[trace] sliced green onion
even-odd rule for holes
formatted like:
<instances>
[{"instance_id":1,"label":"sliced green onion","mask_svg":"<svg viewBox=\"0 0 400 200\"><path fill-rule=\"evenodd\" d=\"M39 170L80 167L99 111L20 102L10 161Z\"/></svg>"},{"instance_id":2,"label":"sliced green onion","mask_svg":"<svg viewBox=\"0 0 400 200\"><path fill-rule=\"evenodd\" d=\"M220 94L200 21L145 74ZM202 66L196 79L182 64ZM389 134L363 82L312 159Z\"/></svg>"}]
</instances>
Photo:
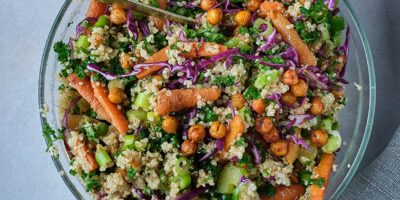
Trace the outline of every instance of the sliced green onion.
<instances>
[{"instance_id":1,"label":"sliced green onion","mask_svg":"<svg viewBox=\"0 0 400 200\"><path fill-rule=\"evenodd\" d=\"M190 185L191 181L191 177L187 172L186 174L180 175L178 181L179 181L179 185L180 189L184 189L188 187Z\"/></svg>"},{"instance_id":2,"label":"sliced green onion","mask_svg":"<svg viewBox=\"0 0 400 200\"><path fill-rule=\"evenodd\" d=\"M87 50L87 49L90 45L90 43L88 38L89 37L85 35L81 35L78 39L75 44L76 47L81 48Z\"/></svg>"},{"instance_id":3,"label":"sliced green onion","mask_svg":"<svg viewBox=\"0 0 400 200\"><path fill-rule=\"evenodd\" d=\"M175 169L178 175L188 174L189 172L189 170L191 166L190 162L187 158L183 157L181 157L177 159L175 165Z\"/></svg>"},{"instance_id":4,"label":"sliced green onion","mask_svg":"<svg viewBox=\"0 0 400 200\"><path fill-rule=\"evenodd\" d=\"M149 97L149 95L143 92L141 93L139 93L136 98L135 103L134 103L136 107L139 107L145 109L143 110L148 110L150 106Z\"/></svg>"},{"instance_id":5,"label":"sliced green onion","mask_svg":"<svg viewBox=\"0 0 400 200\"><path fill-rule=\"evenodd\" d=\"M138 119L142 121L143 121L147 119L147 112L142 110L128 110L126 113L126 115L128 119L128 121L130 121L131 122L136 120L134 119Z\"/></svg>"},{"instance_id":6,"label":"sliced green onion","mask_svg":"<svg viewBox=\"0 0 400 200\"><path fill-rule=\"evenodd\" d=\"M332 130L332 124L333 124L331 119L330 118L326 118L322 120L320 124L320 127L325 130L329 132Z\"/></svg>"},{"instance_id":7,"label":"sliced green onion","mask_svg":"<svg viewBox=\"0 0 400 200\"><path fill-rule=\"evenodd\" d=\"M158 121L160 120L160 116L158 115L154 112L147 112L147 120L151 122Z\"/></svg>"},{"instance_id":8,"label":"sliced green onion","mask_svg":"<svg viewBox=\"0 0 400 200\"><path fill-rule=\"evenodd\" d=\"M258 75L255 82L254 81L254 85L257 89L261 89L268 85L275 83L279 80L280 71L273 69L271 70L270 70Z\"/></svg>"},{"instance_id":9,"label":"sliced green onion","mask_svg":"<svg viewBox=\"0 0 400 200\"><path fill-rule=\"evenodd\" d=\"M107 167L111 165L109 164L113 161L112 160L108 154L107 151L102 148L98 148L95 154L95 159L99 166L102 167Z\"/></svg>"},{"instance_id":10,"label":"sliced green onion","mask_svg":"<svg viewBox=\"0 0 400 200\"><path fill-rule=\"evenodd\" d=\"M254 28L259 31L260 31L260 27L262 24L266 24L268 26L266 30L260 33L261 36L268 37L273 31L273 27L270 21L265 20L260 18L259 18L254 21L253 28Z\"/></svg>"},{"instance_id":11,"label":"sliced green onion","mask_svg":"<svg viewBox=\"0 0 400 200\"><path fill-rule=\"evenodd\" d=\"M125 150L126 149L135 149L135 143L136 139L137 139L135 135L125 135L123 139L124 143L122 148Z\"/></svg>"},{"instance_id":12,"label":"sliced green onion","mask_svg":"<svg viewBox=\"0 0 400 200\"><path fill-rule=\"evenodd\" d=\"M331 153L335 152L340 148L341 144L341 137L338 131L331 131L330 134L331 134L328 139L328 141L322 148L323 151L327 153Z\"/></svg>"},{"instance_id":13,"label":"sliced green onion","mask_svg":"<svg viewBox=\"0 0 400 200\"><path fill-rule=\"evenodd\" d=\"M97 21L94 25L94 27L104 27L104 26L109 24L109 20L107 16L105 15L103 15L99 17Z\"/></svg>"}]
</instances>

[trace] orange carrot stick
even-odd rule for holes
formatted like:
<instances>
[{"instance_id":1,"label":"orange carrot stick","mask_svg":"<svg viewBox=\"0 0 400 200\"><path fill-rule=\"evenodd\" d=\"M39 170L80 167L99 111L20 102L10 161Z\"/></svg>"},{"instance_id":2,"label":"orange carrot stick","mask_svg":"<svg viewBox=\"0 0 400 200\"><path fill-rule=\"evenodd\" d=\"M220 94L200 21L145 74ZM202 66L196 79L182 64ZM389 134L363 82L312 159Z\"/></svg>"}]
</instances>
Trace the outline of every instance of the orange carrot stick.
<instances>
[{"instance_id":1,"label":"orange carrot stick","mask_svg":"<svg viewBox=\"0 0 400 200\"><path fill-rule=\"evenodd\" d=\"M89 6L86 13L86 17L98 17L105 14L107 11L108 5L104 3L100 2L97 0L91 0L89 4Z\"/></svg>"},{"instance_id":2,"label":"orange carrot stick","mask_svg":"<svg viewBox=\"0 0 400 200\"><path fill-rule=\"evenodd\" d=\"M123 111L119 110L117 105L112 103L108 98L108 93L107 89L100 84L101 85L98 85L92 81L92 86L94 90L94 95L96 98L100 103L104 109L106 113L110 116L111 120L111 124L118 130L118 132L124 135L128 132L128 129L129 123L125 116L122 112Z\"/></svg>"},{"instance_id":3,"label":"orange carrot stick","mask_svg":"<svg viewBox=\"0 0 400 200\"><path fill-rule=\"evenodd\" d=\"M315 184L310 186L310 196L312 200L323 200L324 198L325 191L328 185L328 183L333 164L334 164L335 156L333 153L324 153L321 158L320 162L316 168L315 171L318 176L324 178L324 188L320 188L316 185Z\"/></svg>"},{"instance_id":4,"label":"orange carrot stick","mask_svg":"<svg viewBox=\"0 0 400 200\"><path fill-rule=\"evenodd\" d=\"M70 85L77 90L80 95L88 102L93 110L97 113L99 117L111 123L111 119L110 117L106 112L100 103L96 98L94 94L94 91L91 85L89 78L81 79L75 74L73 73L68 76L68 80L70 81Z\"/></svg>"},{"instance_id":5,"label":"orange carrot stick","mask_svg":"<svg viewBox=\"0 0 400 200\"><path fill-rule=\"evenodd\" d=\"M89 148L87 144L82 141L78 139L73 147L73 152L74 152L76 157L81 158L81 160L82 168L83 168L85 172L92 172L98 168L98 165L96 161L93 153Z\"/></svg>"},{"instance_id":6,"label":"orange carrot stick","mask_svg":"<svg viewBox=\"0 0 400 200\"><path fill-rule=\"evenodd\" d=\"M210 42L202 43L201 42L201 46L198 42L190 42L192 46L191 51L187 53L182 54L183 57L188 58L193 58L197 56L197 52L199 57L208 57L213 56L219 53L221 53L227 50L226 46ZM165 62L168 61L167 50L171 49L169 48L171 47L167 46L151 56L151 57L144 62L145 63L161 62ZM141 72L136 75L139 79L142 79L152 74L161 69L161 66L152 66L141 69ZM209 46L213 47L215 45L219 46L218 47L218 51L214 52L211 52L207 50Z\"/></svg>"},{"instance_id":7,"label":"orange carrot stick","mask_svg":"<svg viewBox=\"0 0 400 200\"><path fill-rule=\"evenodd\" d=\"M210 101L214 101L218 99L221 93L221 90L217 88L201 88L197 89L185 89L169 90L165 90L158 92L157 97L157 101L155 111L160 115L167 115L171 112L174 112L189 108L196 107L199 100L206 102Z\"/></svg>"},{"instance_id":8,"label":"orange carrot stick","mask_svg":"<svg viewBox=\"0 0 400 200\"><path fill-rule=\"evenodd\" d=\"M315 66L317 65L317 61L314 55L300 37L296 30L293 28L287 28L293 25L288 21L288 19L281 13L285 10L282 4L277 2L271 2L265 1L260 5L261 12L269 18L270 18L274 26L281 35L282 35L283 39L295 49L298 55L300 64L302 65Z\"/></svg>"},{"instance_id":9,"label":"orange carrot stick","mask_svg":"<svg viewBox=\"0 0 400 200\"><path fill-rule=\"evenodd\" d=\"M240 115L236 115L236 116L232 118L229 124L229 130L226 136L225 135L224 146L224 151L227 152L232 144L232 140L233 142L234 140L242 135L244 131L244 123Z\"/></svg>"},{"instance_id":10,"label":"orange carrot stick","mask_svg":"<svg viewBox=\"0 0 400 200\"><path fill-rule=\"evenodd\" d=\"M292 200L299 199L304 193L305 192L305 188L301 185L292 185L290 186L280 186L276 187L276 188L274 196L270 197L268 196L261 196L261 200Z\"/></svg>"}]
</instances>

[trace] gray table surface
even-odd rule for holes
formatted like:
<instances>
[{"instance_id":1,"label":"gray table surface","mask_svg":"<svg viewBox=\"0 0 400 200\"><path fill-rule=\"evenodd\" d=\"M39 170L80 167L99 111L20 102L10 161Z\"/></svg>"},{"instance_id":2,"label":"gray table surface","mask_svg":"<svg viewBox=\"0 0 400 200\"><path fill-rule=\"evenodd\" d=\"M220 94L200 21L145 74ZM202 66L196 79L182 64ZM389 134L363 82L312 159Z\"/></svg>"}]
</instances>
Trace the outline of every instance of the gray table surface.
<instances>
[{"instance_id":1,"label":"gray table surface","mask_svg":"<svg viewBox=\"0 0 400 200\"><path fill-rule=\"evenodd\" d=\"M44 0L38 1L20 0L16 1L0 0L0 61L0 109L2 116L0 122L0 199L73 199L72 195L61 179L48 155L44 152L45 144L41 134L41 129L38 116L37 104L37 87L40 61L46 38L55 17L63 2L62 0ZM395 19L400 19L400 0L350 0L353 4L370 41L376 68L377 84L377 101L375 123L368 149L360 167L360 170L373 160L387 145L400 122L400 82L398 78L400 74L400 51L400 23Z\"/></svg>"}]
</instances>

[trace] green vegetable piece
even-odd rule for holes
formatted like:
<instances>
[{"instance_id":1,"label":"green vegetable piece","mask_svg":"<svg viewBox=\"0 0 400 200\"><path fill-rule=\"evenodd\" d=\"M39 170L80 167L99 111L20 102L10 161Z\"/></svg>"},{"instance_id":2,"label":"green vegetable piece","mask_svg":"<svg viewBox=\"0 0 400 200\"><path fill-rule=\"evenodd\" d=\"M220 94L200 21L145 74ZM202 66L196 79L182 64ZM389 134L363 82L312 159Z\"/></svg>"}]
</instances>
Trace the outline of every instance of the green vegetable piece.
<instances>
[{"instance_id":1,"label":"green vegetable piece","mask_svg":"<svg viewBox=\"0 0 400 200\"><path fill-rule=\"evenodd\" d=\"M235 37L232 38L225 43L225 45L229 48L233 48L238 46L241 41L239 38Z\"/></svg>"},{"instance_id":2,"label":"green vegetable piece","mask_svg":"<svg viewBox=\"0 0 400 200\"><path fill-rule=\"evenodd\" d=\"M313 162L316 157L318 153L318 151L316 147L314 146L309 146L312 148L309 150L304 148L300 148L299 153L299 160L302 164L306 164L310 162Z\"/></svg>"},{"instance_id":3,"label":"green vegetable piece","mask_svg":"<svg viewBox=\"0 0 400 200\"><path fill-rule=\"evenodd\" d=\"M258 89L256 87L251 85L252 86L249 86L246 90L244 94L244 96L247 100L258 99L261 97L260 91L258 91Z\"/></svg>"},{"instance_id":4,"label":"green vegetable piece","mask_svg":"<svg viewBox=\"0 0 400 200\"><path fill-rule=\"evenodd\" d=\"M179 181L179 185L180 189L184 189L188 187L190 185L191 181L191 177L188 173L186 174L180 175L178 181Z\"/></svg>"},{"instance_id":5,"label":"green vegetable piece","mask_svg":"<svg viewBox=\"0 0 400 200\"><path fill-rule=\"evenodd\" d=\"M322 120L320 124L320 127L325 130L329 132L332 130L332 124L333 124L331 119L330 118L326 118Z\"/></svg>"},{"instance_id":6,"label":"green vegetable piece","mask_svg":"<svg viewBox=\"0 0 400 200\"><path fill-rule=\"evenodd\" d=\"M104 136L108 133L109 127L109 126L102 122L101 122L97 124L96 129L96 135L97 137Z\"/></svg>"},{"instance_id":7,"label":"green vegetable piece","mask_svg":"<svg viewBox=\"0 0 400 200\"><path fill-rule=\"evenodd\" d=\"M126 113L126 115L128 119L128 121L132 122L133 121L137 118L138 119L142 121L146 120L147 118L147 112L142 110L128 110Z\"/></svg>"},{"instance_id":8,"label":"green vegetable piece","mask_svg":"<svg viewBox=\"0 0 400 200\"><path fill-rule=\"evenodd\" d=\"M103 27L109 24L109 20L107 16L105 15L103 15L99 17L97 21L94 25L94 27Z\"/></svg>"},{"instance_id":9,"label":"green vegetable piece","mask_svg":"<svg viewBox=\"0 0 400 200\"><path fill-rule=\"evenodd\" d=\"M189 168L190 170L191 165L190 161L186 158L185 157L181 157L176 160L175 169L178 175L184 175L189 173Z\"/></svg>"},{"instance_id":10,"label":"green vegetable piece","mask_svg":"<svg viewBox=\"0 0 400 200\"><path fill-rule=\"evenodd\" d=\"M158 121L160 120L160 116L158 115L154 112L147 112L147 120L151 122Z\"/></svg>"},{"instance_id":11,"label":"green vegetable piece","mask_svg":"<svg viewBox=\"0 0 400 200\"><path fill-rule=\"evenodd\" d=\"M254 119L253 121L252 113L249 107L243 107L243 108L239 110L239 114L243 120L244 119L247 122L253 123Z\"/></svg>"},{"instance_id":12,"label":"green vegetable piece","mask_svg":"<svg viewBox=\"0 0 400 200\"><path fill-rule=\"evenodd\" d=\"M337 16L333 16L330 21L330 27L331 29L336 31L340 31L345 29L345 21L343 17Z\"/></svg>"},{"instance_id":13,"label":"green vegetable piece","mask_svg":"<svg viewBox=\"0 0 400 200\"><path fill-rule=\"evenodd\" d=\"M257 18L254 22L253 27L254 28L258 31L262 31L260 30L260 26L263 24L266 24L267 25L267 29L259 34L262 36L267 37L273 32L273 27L270 21L265 20L261 18Z\"/></svg>"},{"instance_id":14,"label":"green vegetable piece","mask_svg":"<svg viewBox=\"0 0 400 200\"><path fill-rule=\"evenodd\" d=\"M99 166L102 167L107 167L111 165L109 164L113 161L112 160L108 154L107 151L102 148L101 148L97 149L97 150L95 154L95 159Z\"/></svg>"},{"instance_id":15,"label":"green vegetable piece","mask_svg":"<svg viewBox=\"0 0 400 200\"><path fill-rule=\"evenodd\" d=\"M88 38L89 37L85 35L81 35L78 39L75 44L76 47L81 48L87 50L87 49L90 45L90 43Z\"/></svg>"},{"instance_id":16,"label":"green vegetable piece","mask_svg":"<svg viewBox=\"0 0 400 200\"><path fill-rule=\"evenodd\" d=\"M328 139L328 141L322 148L323 151L327 153L331 153L335 152L340 148L341 144L341 137L338 131L333 131L332 130L331 135Z\"/></svg>"},{"instance_id":17,"label":"green vegetable piece","mask_svg":"<svg viewBox=\"0 0 400 200\"><path fill-rule=\"evenodd\" d=\"M149 95L145 93L141 92L143 93L139 93L136 98L134 105L138 107L145 109L143 110L148 110L150 105L149 99Z\"/></svg>"},{"instance_id":18,"label":"green vegetable piece","mask_svg":"<svg viewBox=\"0 0 400 200\"><path fill-rule=\"evenodd\" d=\"M135 135L125 135L123 139L124 143L122 148L125 150L126 149L135 149L135 142L137 139Z\"/></svg>"},{"instance_id":19,"label":"green vegetable piece","mask_svg":"<svg viewBox=\"0 0 400 200\"><path fill-rule=\"evenodd\" d=\"M147 144L139 141L135 141L134 144L135 150L140 151L142 152L146 150Z\"/></svg>"},{"instance_id":20,"label":"green vegetable piece","mask_svg":"<svg viewBox=\"0 0 400 200\"><path fill-rule=\"evenodd\" d=\"M234 76L231 76L229 75L224 77L222 76L216 77L213 82L213 84L218 85L222 86L220 87L225 87L234 85L235 80Z\"/></svg>"},{"instance_id":21,"label":"green vegetable piece","mask_svg":"<svg viewBox=\"0 0 400 200\"><path fill-rule=\"evenodd\" d=\"M255 82L254 81L254 85L257 89L261 89L268 85L275 83L279 80L279 71L274 69L258 75Z\"/></svg>"},{"instance_id":22,"label":"green vegetable piece","mask_svg":"<svg viewBox=\"0 0 400 200\"><path fill-rule=\"evenodd\" d=\"M324 41L326 41L330 40L330 34L328 28L326 24L324 24L324 28L325 27L322 31L321 33L322 37L323 42Z\"/></svg>"},{"instance_id":23,"label":"green vegetable piece","mask_svg":"<svg viewBox=\"0 0 400 200\"><path fill-rule=\"evenodd\" d=\"M224 44L229 48L234 48L238 47L240 51L244 53L244 52L248 52L252 50L252 46L251 46L243 41L242 40L242 39L235 37L232 38L227 42Z\"/></svg>"},{"instance_id":24,"label":"green vegetable piece","mask_svg":"<svg viewBox=\"0 0 400 200\"><path fill-rule=\"evenodd\" d=\"M229 164L225 166L221 172L217 182L217 190L219 193L226 194L232 194L235 188L239 185L241 176L245 175L244 174L243 171L239 168L231 164Z\"/></svg>"},{"instance_id":25,"label":"green vegetable piece","mask_svg":"<svg viewBox=\"0 0 400 200\"><path fill-rule=\"evenodd\" d=\"M310 184L311 176L311 172L307 171L301 171L299 174L300 182L302 185L307 186Z\"/></svg>"},{"instance_id":26,"label":"green vegetable piece","mask_svg":"<svg viewBox=\"0 0 400 200\"><path fill-rule=\"evenodd\" d=\"M115 79L108 82L108 88L118 88L124 90L124 80L119 79Z\"/></svg>"},{"instance_id":27,"label":"green vegetable piece","mask_svg":"<svg viewBox=\"0 0 400 200\"><path fill-rule=\"evenodd\" d=\"M137 172L136 171L134 168L130 167L127 169L127 176L128 180L133 181L134 177L135 177Z\"/></svg>"},{"instance_id":28,"label":"green vegetable piece","mask_svg":"<svg viewBox=\"0 0 400 200\"><path fill-rule=\"evenodd\" d=\"M143 188L143 193L148 196L151 196L152 192L151 188L147 186L145 186L144 190Z\"/></svg>"}]
</instances>

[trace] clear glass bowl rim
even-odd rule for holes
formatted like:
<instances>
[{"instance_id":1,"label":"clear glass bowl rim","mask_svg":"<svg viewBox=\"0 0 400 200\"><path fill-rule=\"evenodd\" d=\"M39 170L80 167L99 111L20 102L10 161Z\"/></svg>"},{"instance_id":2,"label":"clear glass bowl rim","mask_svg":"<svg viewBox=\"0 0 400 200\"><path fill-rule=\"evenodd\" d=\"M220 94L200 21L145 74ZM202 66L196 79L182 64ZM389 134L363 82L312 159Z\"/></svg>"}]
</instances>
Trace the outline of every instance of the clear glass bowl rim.
<instances>
[{"instance_id":1,"label":"clear glass bowl rim","mask_svg":"<svg viewBox=\"0 0 400 200\"><path fill-rule=\"evenodd\" d=\"M367 61L368 77L370 86L369 89L369 100L367 120L363 138L352 166L340 186L336 190L330 199L337 199L343 192L355 174L364 155L372 130L375 112L376 98L376 84L374 64L369 43L368 42L366 34L359 21L357 16L354 11L354 9L349 0L344 0L342 1L348 9L351 17L355 24L352 30L356 30L361 39ZM57 29L61 21L61 20L70 4L74 0L66 0L58 13L48 35L42 57L40 68L38 91L38 96L39 108L40 110L45 103L44 92L45 76L47 61L52 48L52 43ZM83 199L74 185L67 176L61 176L66 185L77 199ZM59 173L66 172L58 158L51 155L51 157ZM42 127L47 123L47 119L40 114L40 118Z\"/></svg>"}]
</instances>

